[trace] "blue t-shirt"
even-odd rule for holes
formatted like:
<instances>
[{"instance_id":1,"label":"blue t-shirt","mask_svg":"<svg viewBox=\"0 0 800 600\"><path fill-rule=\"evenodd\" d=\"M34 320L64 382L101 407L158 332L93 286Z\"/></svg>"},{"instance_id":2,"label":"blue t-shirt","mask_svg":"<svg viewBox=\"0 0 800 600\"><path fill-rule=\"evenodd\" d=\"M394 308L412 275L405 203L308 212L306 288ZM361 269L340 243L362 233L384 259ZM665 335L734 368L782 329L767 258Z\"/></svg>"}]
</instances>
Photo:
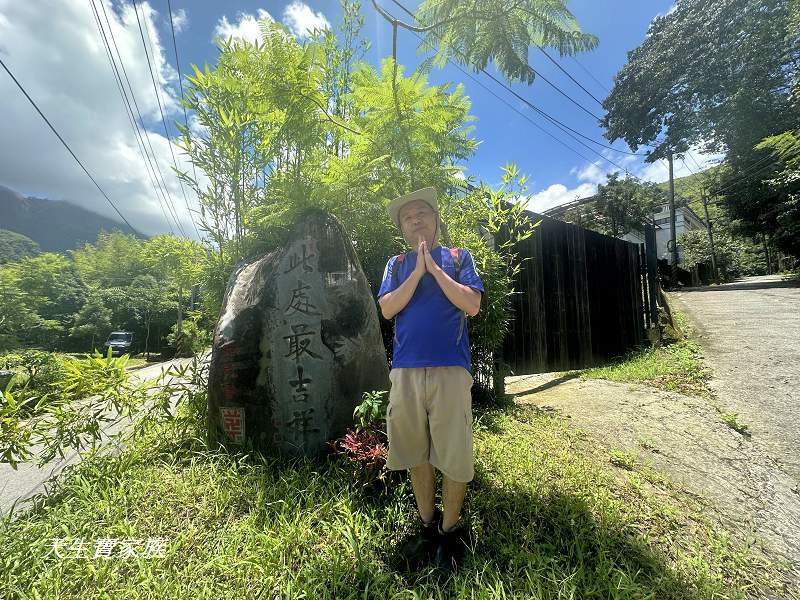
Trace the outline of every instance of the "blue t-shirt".
<instances>
[{"instance_id":1,"label":"blue t-shirt","mask_svg":"<svg viewBox=\"0 0 800 600\"><path fill-rule=\"evenodd\" d=\"M471 358L465 313L450 302L431 273L424 273L410 301L396 316L392 367L397 368L449 366L461 365L471 374ZM416 267L417 251L410 251L402 262L397 263L397 257L392 257L386 265L378 297L393 291L403 283ZM461 264L458 282L484 293L484 287L476 269L471 254L467 250L459 249ZM432 259L455 281L455 265L449 248L438 246L431 251Z\"/></svg>"}]
</instances>

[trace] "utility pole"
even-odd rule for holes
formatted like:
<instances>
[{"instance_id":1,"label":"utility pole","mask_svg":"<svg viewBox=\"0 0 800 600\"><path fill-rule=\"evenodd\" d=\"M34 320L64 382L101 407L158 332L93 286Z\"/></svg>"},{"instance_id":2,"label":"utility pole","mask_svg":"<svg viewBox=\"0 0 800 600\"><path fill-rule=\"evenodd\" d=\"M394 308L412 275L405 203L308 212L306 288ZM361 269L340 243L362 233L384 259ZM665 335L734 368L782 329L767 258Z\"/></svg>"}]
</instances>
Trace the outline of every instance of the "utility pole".
<instances>
[{"instance_id":1,"label":"utility pole","mask_svg":"<svg viewBox=\"0 0 800 600\"><path fill-rule=\"evenodd\" d=\"M670 240L668 246L670 253L670 288L676 289L678 282L678 254L676 242L676 223L675 200L673 158L673 154L671 148L668 155L669 171L669 209L670 231Z\"/></svg>"},{"instance_id":2,"label":"utility pole","mask_svg":"<svg viewBox=\"0 0 800 600\"><path fill-rule=\"evenodd\" d=\"M711 223L708 208L708 199L705 187L703 187L701 196L703 205L706 222L706 227L709 241L711 256L713 277L715 283L719 284L719 274L717 264L716 256Z\"/></svg>"}]
</instances>

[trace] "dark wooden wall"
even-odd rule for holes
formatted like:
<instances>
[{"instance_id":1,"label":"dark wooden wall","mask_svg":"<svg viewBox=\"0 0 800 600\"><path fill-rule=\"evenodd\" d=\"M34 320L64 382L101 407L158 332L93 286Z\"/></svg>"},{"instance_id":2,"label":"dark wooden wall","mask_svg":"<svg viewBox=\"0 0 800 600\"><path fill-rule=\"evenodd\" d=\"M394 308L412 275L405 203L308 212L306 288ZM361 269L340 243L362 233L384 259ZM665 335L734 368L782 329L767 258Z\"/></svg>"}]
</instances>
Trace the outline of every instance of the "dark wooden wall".
<instances>
[{"instance_id":1,"label":"dark wooden wall","mask_svg":"<svg viewBox=\"0 0 800 600\"><path fill-rule=\"evenodd\" d=\"M542 222L533 235L515 246L518 255L525 258L515 286L518 292L513 299L514 318L504 344L503 360L509 364L513 374L528 374L590 367L619 356L644 343L651 314L643 247L573 225L531 213L531 219Z\"/></svg>"}]
</instances>

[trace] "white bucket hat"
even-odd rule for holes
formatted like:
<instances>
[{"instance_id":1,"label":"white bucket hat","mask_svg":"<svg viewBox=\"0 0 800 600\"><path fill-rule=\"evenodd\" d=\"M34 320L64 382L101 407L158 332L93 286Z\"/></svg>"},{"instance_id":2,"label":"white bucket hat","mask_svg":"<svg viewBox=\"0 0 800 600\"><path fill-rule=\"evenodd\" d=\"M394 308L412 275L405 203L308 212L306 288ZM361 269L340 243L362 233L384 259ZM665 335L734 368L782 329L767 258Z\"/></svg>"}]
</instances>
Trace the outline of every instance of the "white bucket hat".
<instances>
[{"instance_id":1,"label":"white bucket hat","mask_svg":"<svg viewBox=\"0 0 800 600\"><path fill-rule=\"evenodd\" d=\"M436 190L432 187L427 187L396 198L391 201L387 209L391 219L396 226L400 229L399 214L402 207L409 203L417 200L421 200L428 204L434 212L438 213Z\"/></svg>"}]
</instances>

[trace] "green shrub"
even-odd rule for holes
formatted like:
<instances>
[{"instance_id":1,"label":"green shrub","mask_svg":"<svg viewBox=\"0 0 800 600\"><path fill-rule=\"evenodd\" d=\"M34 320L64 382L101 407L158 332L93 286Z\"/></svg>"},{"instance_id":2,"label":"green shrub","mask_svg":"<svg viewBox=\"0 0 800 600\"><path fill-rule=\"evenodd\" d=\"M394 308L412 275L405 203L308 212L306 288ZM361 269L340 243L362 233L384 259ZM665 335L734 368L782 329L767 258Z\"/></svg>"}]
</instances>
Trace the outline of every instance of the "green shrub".
<instances>
[{"instance_id":1,"label":"green shrub","mask_svg":"<svg viewBox=\"0 0 800 600\"><path fill-rule=\"evenodd\" d=\"M175 348L175 356L180 357L189 357L194 356L211 346L213 338L213 332L207 327L203 325L202 320L201 313L198 311L189 313L182 323L182 330L180 336L177 333L177 323L173 325L170 332L167 337L168 343Z\"/></svg>"},{"instance_id":2,"label":"green shrub","mask_svg":"<svg viewBox=\"0 0 800 600\"><path fill-rule=\"evenodd\" d=\"M68 358L64 363L65 371L64 376L55 384L61 393L75 399L81 398L98 394L110 389L119 389L127 380L128 375L126 371L128 356L112 357L110 347L106 356L96 352L92 354L86 354L84 358Z\"/></svg>"},{"instance_id":3,"label":"green shrub","mask_svg":"<svg viewBox=\"0 0 800 600\"><path fill-rule=\"evenodd\" d=\"M63 355L37 350L23 350L0 355L0 369L15 371L15 375L12 382L13 387L19 390L23 389L30 393L44 394L54 391L57 382L63 378L66 372Z\"/></svg>"},{"instance_id":4,"label":"green shrub","mask_svg":"<svg viewBox=\"0 0 800 600\"><path fill-rule=\"evenodd\" d=\"M355 409L353 415L356 421L355 427L347 430L345 435L329 443L335 455L343 457L354 481L362 487L377 487L386 483L389 472L386 466L388 451L388 443L386 428L387 391L373 391L363 393L362 401Z\"/></svg>"}]
</instances>

